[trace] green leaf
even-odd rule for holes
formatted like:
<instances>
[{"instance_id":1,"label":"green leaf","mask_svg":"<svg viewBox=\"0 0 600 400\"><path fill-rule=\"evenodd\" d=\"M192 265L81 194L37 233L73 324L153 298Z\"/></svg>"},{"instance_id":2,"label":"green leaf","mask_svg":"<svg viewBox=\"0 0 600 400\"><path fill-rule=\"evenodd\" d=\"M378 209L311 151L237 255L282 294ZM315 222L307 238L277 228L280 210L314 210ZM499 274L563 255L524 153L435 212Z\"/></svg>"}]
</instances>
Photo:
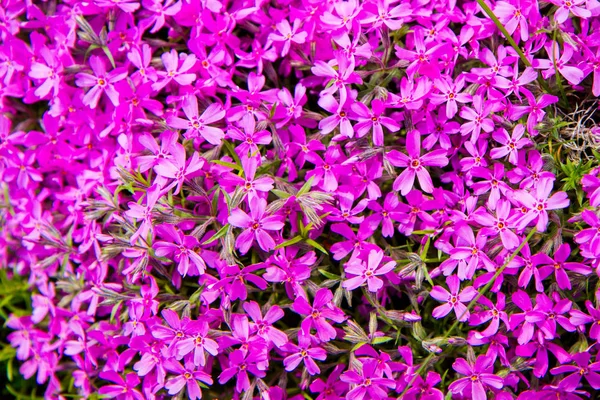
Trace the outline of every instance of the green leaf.
<instances>
[{"instance_id":1,"label":"green leaf","mask_svg":"<svg viewBox=\"0 0 600 400\"><path fill-rule=\"evenodd\" d=\"M353 352L354 352L367 343L364 342L360 342L358 343L354 346L353 347L351 350Z\"/></svg>"},{"instance_id":2,"label":"green leaf","mask_svg":"<svg viewBox=\"0 0 600 400\"><path fill-rule=\"evenodd\" d=\"M106 46L102 46L102 49L106 55L110 62L114 70L115 67L116 69L116 65L113 57L108 47Z\"/></svg>"},{"instance_id":3,"label":"green leaf","mask_svg":"<svg viewBox=\"0 0 600 400\"><path fill-rule=\"evenodd\" d=\"M308 192L312 186L312 182L314 181L314 176L312 176L309 180L305 182L305 183L302 187L297 194L297 197L299 197L303 195L304 194L308 193Z\"/></svg>"},{"instance_id":4,"label":"green leaf","mask_svg":"<svg viewBox=\"0 0 600 400\"><path fill-rule=\"evenodd\" d=\"M235 151L232 145L229 141L225 140L222 140L222 143L230 154L233 159L234 159L235 163L236 164L241 166L242 164L240 159L238 155Z\"/></svg>"},{"instance_id":5,"label":"green leaf","mask_svg":"<svg viewBox=\"0 0 600 400\"><path fill-rule=\"evenodd\" d=\"M224 161L218 160L212 160L211 163L212 163L227 167L240 171L242 170L242 167L236 164Z\"/></svg>"},{"instance_id":6,"label":"green leaf","mask_svg":"<svg viewBox=\"0 0 600 400\"><path fill-rule=\"evenodd\" d=\"M318 269L318 272L325 276L326 278L334 280L339 280L342 278L338 275L336 275L329 272L323 269Z\"/></svg>"},{"instance_id":7,"label":"green leaf","mask_svg":"<svg viewBox=\"0 0 600 400\"><path fill-rule=\"evenodd\" d=\"M279 198L286 199L292 196L291 194L281 190L276 189L272 189L271 192L278 196Z\"/></svg>"},{"instance_id":8,"label":"green leaf","mask_svg":"<svg viewBox=\"0 0 600 400\"><path fill-rule=\"evenodd\" d=\"M382 337L376 337L372 340L372 344L380 344L388 342L394 339L391 337L384 336Z\"/></svg>"},{"instance_id":9,"label":"green leaf","mask_svg":"<svg viewBox=\"0 0 600 400\"><path fill-rule=\"evenodd\" d=\"M274 248L275 250L289 246L293 245L303 240L304 239L300 236L297 236L282 243L281 243Z\"/></svg>"},{"instance_id":10,"label":"green leaf","mask_svg":"<svg viewBox=\"0 0 600 400\"><path fill-rule=\"evenodd\" d=\"M328 255L328 252L319 244L313 240L311 239L306 239L306 243L314 247L323 253L327 255Z\"/></svg>"},{"instance_id":11,"label":"green leaf","mask_svg":"<svg viewBox=\"0 0 600 400\"><path fill-rule=\"evenodd\" d=\"M208 244L220 238L225 236L230 225L228 224L227 224L224 226L216 233L210 238L201 244L204 245Z\"/></svg>"},{"instance_id":12,"label":"green leaf","mask_svg":"<svg viewBox=\"0 0 600 400\"><path fill-rule=\"evenodd\" d=\"M124 300L119 300L113 307L111 312L110 319L111 320L109 320L111 324L114 323L116 315L117 312L119 308L123 301Z\"/></svg>"}]
</instances>

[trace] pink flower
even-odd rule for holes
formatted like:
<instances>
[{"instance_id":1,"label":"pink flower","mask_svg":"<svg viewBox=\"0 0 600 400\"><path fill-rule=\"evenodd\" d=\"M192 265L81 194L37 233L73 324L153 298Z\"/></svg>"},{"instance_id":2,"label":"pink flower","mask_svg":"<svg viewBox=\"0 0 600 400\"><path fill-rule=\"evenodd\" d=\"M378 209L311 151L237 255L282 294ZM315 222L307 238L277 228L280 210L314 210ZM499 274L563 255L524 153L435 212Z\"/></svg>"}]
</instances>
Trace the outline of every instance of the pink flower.
<instances>
[{"instance_id":1,"label":"pink flower","mask_svg":"<svg viewBox=\"0 0 600 400\"><path fill-rule=\"evenodd\" d=\"M396 265L396 261L390 261L382 265L380 265L385 253L382 251L371 250L368 254L368 259L367 263L359 259L354 259L345 265L345 270L347 274L356 275L355 277L350 278L343 282L342 286L347 289L350 290L356 289L366 282L367 282L369 292L377 292L384 284L383 280L376 276L386 274L394 269Z\"/></svg>"},{"instance_id":2,"label":"pink flower","mask_svg":"<svg viewBox=\"0 0 600 400\"><path fill-rule=\"evenodd\" d=\"M83 99L83 103L92 109L96 108L102 93L106 93L113 105L118 107L119 103L119 92L114 88L114 83L126 78L128 74L124 68L117 68L109 73L106 72L105 64L101 57L92 55L89 62L94 75L82 72L77 74L75 84L80 87L92 87L85 95Z\"/></svg>"},{"instance_id":3,"label":"pink flower","mask_svg":"<svg viewBox=\"0 0 600 400\"><path fill-rule=\"evenodd\" d=\"M458 358L452 365L454 370L462 375L467 377L456 380L447 388L454 394L459 394L463 396L468 397L474 400L487 400L486 390L486 386L498 389L501 389L504 385L504 380L500 377L493 374L493 368L494 358L482 355L477 358L474 364L468 362L462 358Z\"/></svg>"},{"instance_id":4,"label":"pink flower","mask_svg":"<svg viewBox=\"0 0 600 400\"><path fill-rule=\"evenodd\" d=\"M497 159L508 155L509 162L514 165L518 165L518 151L525 146L534 144L527 138L523 138L525 131L525 127L521 124L517 124L513 130L512 136L509 136L505 129L501 128L493 133L492 136L497 142L503 145L502 147L496 147L489 152L492 159Z\"/></svg>"},{"instance_id":5,"label":"pink flower","mask_svg":"<svg viewBox=\"0 0 600 400\"><path fill-rule=\"evenodd\" d=\"M307 36L307 32L298 32L302 21L301 19L295 19L293 23L293 27L291 27L287 19L283 19L282 21L277 24L277 28L278 32L270 35L271 40L278 42L285 42L281 52L281 56L283 57L287 55L289 51L292 42L299 44L301 44L305 42Z\"/></svg>"},{"instance_id":6,"label":"pink flower","mask_svg":"<svg viewBox=\"0 0 600 400\"><path fill-rule=\"evenodd\" d=\"M428 193L432 193L434 187L429 173L425 167L430 166L442 167L448 164L448 160L445 149L435 150L422 156L420 154L421 147L420 143L421 135L417 130L411 130L407 136L406 147L408 156L395 150L390 151L386 156L392 165L406 168L396 179L393 185L393 189L401 192L402 196L408 194L413 188L415 177L417 177L422 190Z\"/></svg>"},{"instance_id":7,"label":"pink flower","mask_svg":"<svg viewBox=\"0 0 600 400\"><path fill-rule=\"evenodd\" d=\"M174 116L169 116L167 120L167 124L172 127L179 129L186 129L185 137L189 139L201 136L207 141L214 145L219 145L225 133L219 128L208 126L211 124L224 118L225 112L219 103L214 103L208 106L201 115L199 115L197 99L195 95L189 95L184 98L182 107L187 120Z\"/></svg>"},{"instance_id":8,"label":"pink flower","mask_svg":"<svg viewBox=\"0 0 600 400\"><path fill-rule=\"evenodd\" d=\"M275 242L267 231L277 231L283 228L284 224L279 216L265 216L266 200L254 196L250 201L250 216L238 208L231 211L228 221L232 226L244 228L243 233L239 234L236 240L236 246L242 254L247 253L255 239L263 251L269 251L275 248Z\"/></svg>"},{"instance_id":9,"label":"pink flower","mask_svg":"<svg viewBox=\"0 0 600 400\"><path fill-rule=\"evenodd\" d=\"M445 316L453 310L458 320L463 322L469 320L470 314L467 308L463 303L467 303L477 296L477 292L471 285L459 292L460 288L460 279L455 275L451 275L446 278L446 282L450 291L447 290L440 286L434 285L429 295L440 302L444 302L446 303L435 308L432 313L432 316L439 319Z\"/></svg>"}]
</instances>

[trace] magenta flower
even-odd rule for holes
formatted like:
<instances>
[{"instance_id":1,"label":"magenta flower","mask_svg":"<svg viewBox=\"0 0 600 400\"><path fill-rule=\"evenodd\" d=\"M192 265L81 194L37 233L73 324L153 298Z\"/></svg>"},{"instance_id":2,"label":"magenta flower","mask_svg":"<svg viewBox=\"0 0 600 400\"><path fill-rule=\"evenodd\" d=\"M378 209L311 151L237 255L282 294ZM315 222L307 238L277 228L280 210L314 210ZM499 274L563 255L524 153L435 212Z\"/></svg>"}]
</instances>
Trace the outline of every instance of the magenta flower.
<instances>
[{"instance_id":1,"label":"magenta flower","mask_svg":"<svg viewBox=\"0 0 600 400\"><path fill-rule=\"evenodd\" d=\"M162 89L168 84L173 81L182 86L190 85L196 78L196 74L187 72L195 65L197 60L194 54L187 55L183 53L179 54L173 48L170 52L166 52L161 55L161 59L166 71L158 71L157 74L160 80L152 84L152 88L157 91ZM184 61L179 66L180 59Z\"/></svg>"},{"instance_id":2,"label":"magenta flower","mask_svg":"<svg viewBox=\"0 0 600 400\"><path fill-rule=\"evenodd\" d=\"M411 130L407 136L406 147L408 156L395 150L390 151L386 156L393 166L406 168L396 179L393 185L393 189L400 192L405 197L413 188L415 177L417 177L422 190L428 193L432 193L434 187L430 174L424 167L429 166L443 167L448 164L448 160L446 150L440 149L431 152L421 156L421 135L417 130Z\"/></svg>"},{"instance_id":3,"label":"magenta flower","mask_svg":"<svg viewBox=\"0 0 600 400\"><path fill-rule=\"evenodd\" d=\"M581 263L573 262L566 262L570 255L571 251L569 244L564 243L556 250L553 260L546 256L544 262L545 265L539 268L540 278L543 280L554 272L554 275L559 288L565 290L571 290L571 281L568 276L566 270L572 271L584 275L589 275L593 272L590 267Z\"/></svg>"},{"instance_id":4,"label":"magenta flower","mask_svg":"<svg viewBox=\"0 0 600 400\"><path fill-rule=\"evenodd\" d=\"M359 259L354 259L347 263L344 268L347 274L356 275L355 277L350 278L343 282L342 286L347 289L350 290L356 289L366 282L367 282L369 292L377 292L384 284L383 280L376 276L386 274L394 269L396 265L396 261L390 261L381 266L384 255L384 251L371 250L368 254L368 259L367 263Z\"/></svg>"},{"instance_id":5,"label":"magenta flower","mask_svg":"<svg viewBox=\"0 0 600 400\"><path fill-rule=\"evenodd\" d=\"M515 229L515 223L519 216L519 215L512 212L510 201L504 199L500 199L497 204L494 216L487 212L482 208L479 209L474 213L471 216L475 221L484 227L482 231L483 234L489 237L500 236L503 245L509 250L515 249L520 243L519 237L510 229Z\"/></svg>"},{"instance_id":6,"label":"magenta flower","mask_svg":"<svg viewBox=\"0 0 600 400\"><path fill-rule=\"evenodd\" d=\"M518 165L518 151L525 146L534 144L527 138L522 138L525 132L525 128L522 124L518 124L513 130L512 136L509 136L507 132L502 128L494 132L491 136L498 142L504 146L493 148L490 152L491 159L497 159L508 155L509 162L514 165Z\"/></svg>"},{"instance_id":7,"label":"magenta flower","mask_svg":"<svg viewBox=\"0 0 600 400\"><path fill-rule=\"evenodd\" d=\"M284 224L279 216L274 215L270 216L265 216L266 200L254 196L250 201L250 215L238 208L231 211L228 222L233 226L245 229L236 239L236 247L243 254L247 253L255 239L263 251L269 251L275 248L275 241L267 231L278 231L283 228Z\"/></svg>"},{"instance_id":8,"label":"magenta flower","mask_svg":"<svg viewBox=\"0 0 600 400\"><path fill-rule=\"evenodd\" d=\"M167 370L175 375L175 376L167 380L165 387L170 395L175 395L182 391L185 386L190 400L201 399L202 397L202 393L198 381L211 385L213 382L211 376L202 370L197 370L193 364L186 363L184 368L180 363L173 360L167 360L164 365Z\"/></svg>"},{"instance_id":9,"label":"magenta flower","mask_svg":"<svg viewBox=\"0 0 600 400\"><path fill-rule=\"evenodd\" d=\"M203 113L199 116L197 96L193 95L189 95L184 98L182 107L187 120L174 116L167 117L167 124L172 127L179 129L186 129L185 136L189 139L201 136L209 143L215 145L219 145L225 134L220 128L213 127L208 125L220 120L225 116L225 112L220 104L214 103L207 107Z\"/></svg>"},{"instance_id":10,"label":"magenta flower","mask_svg":"<svg viewBox=\"0 0 600 400\"><path fill-rule=\"evenodd\" d=\"M193 364L196 366L206 366L206 359L205 352L206 352L213 356L217 356L219 348L217 342L210 338L208 335L209 326L207 322L198 320L199 321L192 321L186 326L189 336L187 336L176 343L175 348L178 360L193 352Z\"/></svg>"},{"instance_id":11,"label":"magenta flower","mask_svg":"<svg viewBox=\"0 0 600 400\"><path fill-rule=\"evenodd\" d=\"M186 153L184 147L178 143L174 143L170 148L170 152L173 157L170 159L164 159L160 160L153 170L160 176L174 180L171 185L167 186L164 190L167 191L176 185L176 188L173 194L177 195L180 191L184 181L200 174L200 170L204 167L205 160L200 158L197 152L194 152L191 158L186 161Z\"/></svg>"},{"instance_id":12,"label":"magenta flower","mask_svg":"<svg viewBox=\"0 0 600 400\"><path fill-rule=\"evenodd\" d=\"M245 120L243 124L243 132L237 127L233 126L227 131L227 135L232 138L241 142L236 148L237 154L241 157L247 157L249 152L251 155L255 154L260 155L258 145L266 145L272 142L271 134L266 130L260 130L256 131L256 120L252 117Z\"/></svg>"},{"instance_id":13,"label":"magenta flower","mask_svg":"<svg viewBox=\"0 0 600 400\"><path fill-rule=\"evenodd\" d=\"M395 132L399 130L400 126L397 122L390 118L382 115L385 110L385 104L380 100L376 99L371 102L372 112L361 102L356 102L352 104L351 108L357 116L358 123L353 127L358 137L364 137L372 128L373 132L373 144L376 146L383 146L384 142L384 135L382 126L384 126L391 132Z\"/></svg>"},{"instance_id":14,"label":"magenta flower","mask_svg":"<svg viewBox=\"0 0 600 400\"><path fill-rule=\"evenodd\" d=\"M552 190L553 181L549 179L544 179L539 182L537 187L531 192L520 190L510 194L509 198L515 203L523 207L526 211L517 223L517 227L522 230L532 222L537 221L536 227L539 232L544 232L548 224L548 210L562 209L568 207L569 203L568 195L564 192L556 192L550 198L549 196Z\"/></svg>"},{"instance_id":15,"label":"magenta flower","mask_svg":"<svg viewBox=\"0 0 600 400\"><path fill-rule=\"evenodd\" d=\"M322 91L320 96L331 95L339 91L340 104L345 104L347 99L350 97L350 88L347 86L354 83L359 84L363 82L359 75L354 72L355 64L353 61L348 59L342 52L337 52L335 60L329 63L319 60L315 62L315 66L311 68L312 73L316 76L324 78L326 83L333 79L333 84L328 88ZM332 67L337 66L337 70Z\"/></svg>"},{"instance_id":16,"label":"magenta flower","mask_svg":"<svg viewBox=\"0 0 600 400\"><path fill-rule=\"evenodd\" d=\"M472 95L465 93L460 93L465 83L465 78L463 74L457 78L456 82L450 82L446 79L435 79L435 86L440 93L431 94L431 102L436 105L446 103L446 115L449 119L454 117L458 109L457 103L467 103L472 101Z\"/></svg>"},{"instance_id":17,"label":"magenta flower","mask_svg":"<svg viewBox=\"0 0 600 400\"><path fill-rule=\"evenodd\" d=\"M321 130L321 134L325 135L331 132L337 127L339 126L340 135L346 138L354 138L354 128L351 123L346 104L341 104L331 95L325 95L320 98L318 102L320 107L333 114L319 121L319 129Z\"/></svg>"},{"instance_id":18,"label":"magenta flower","mask_svg":"<svg viewBox=\"0 0 600 400\"><path fill-rule=\"evenodd\" d=\"M456 316L459 321L468 321L470 314L467 308L463 303L467 303L477 296L477 291L471 286L469 286L460 291L460 281L458 277L454 275L451 275L446 278L446 283L450 291L449 291L440 286L434 285L429 295L440 302L444 302L446 303L435 308L432 313L432 316L439 319L445 316L454 310Z\"/></svg>"},{"instance_id":19,"label":"magenta flower","mask_svg":"<svg viewBox=\"0 0 600 400\"><path fill-rule=\"evenodd\" d=\"M559 46L557 42L551 41L546 44L545 48L548 55L549 59L535 59L533 66L538 69L542 69L542 76L547 79L555 74L556 69L570 84L575 85L579 84L584 79L584 72L578 67L565 64L570 61L574 53L574 49L568 42L564 42L563 53L561 57ZM561 2L571 4L580 4L584 0L577 0L573 1L569 0L560 0ZM559 14L560 10L556 12Z\"/></svg>"},{"instance_id":20,"label":"magenta flower","mask_svg":"<svg viewBox=\"0 0 600 400\"><path fill-rule=\"evenodd\" d=\"M494 359L490 357L481 355L477 359L474 364L470 363L462 358L458 358L453 364L453 369L465 377L452 382L448 388L453 394L459 394L477 400L487 400L486 389L489 387L497 389L501 389L504 385L504 380L500 377L493 374L493 365Z\"/></svg>"},{"instance_id":21,"label":"magenta flower","mask_svg":"<svg viewBox=\"0 0 600 400\"><path fill-rule=\"evenodd\" d=\"M315 379L310 385L311 392L319 394L315 400L339 400L343 392L347 390L348 384L339 379L342 372L345 368L344 364L339 364L327 375L327 381L325 382L320 378Z\"/></svg>"},{"instance_id":22,"label":"magenta flower","mask_svg":"<svg viewBox=\"0 0 600 400\"><path fill-rule=\"evenodd\" d=\"M521 0L511 1L512 2L501 1L497 2L494 8L494 12L498 18L503 24L511 36L519 28L519 37L525 42L529 37L529 29L527 15L528 15L528 11L531 7L530 3Z\"/></svg>"},{"instance_id":23,"label":"magenta flower","mask_svg":"<svg viewBox=\"0 0 600 400\"><path fill-rule=\"evenodd\" d=\"M512 120L517 120L526 114L528 115L527 122L527 131L532 135L537 135L537 130L535 127L538 123L542 121L545 115L545 111L543 109L552 104L558 102L558 97L547 94L542 94L536 99L532 93L525 89L523 89L523 93L528 100L529 106L512 106L509 113L509 118Z\"/></svg>"},{"instance_id":24,"label":"magenta flower","mask_svg":"<svg viewBox=\"0 0 600 400\"><path fill-rule=\"evenodd\" d=\"M318 336L320 340L326 342L336 338L337 334L335 328L326 320L331 320L338 323L343 322L346 318L343 312L331 303L333 295L329 289L325 288L321 288L316 292L312 307L304 297L297 297L292 306L293 311L299 314L307 316L301 323L302 333L309 336L311 328L315 328Z\"/></svg>"},{"instance_id":25,"label":"magenta flower","mask_svg":"<svg viewBox=\"0 0 600 400\"><path fill-rule=\"evenodd\" d=\"M521 290L519 290L512 295L513 303L523 311L523 313L514 313L509 317L510 329L513 330L520 328L516 333L517 339L519 344L522 345L529 343L533 337L537 327L543 324L546 319L544 313L539 311L533 307L531 299L527 293Z\"/></svg>"},{"instance_id":26,"label":"magenta flower","mask_svg":"<svg viewBox=\"0 0 600 400\"><path fill-rule=\"evenodd\" d=\"M596 340L600 340L600 310L590 301L586 299L585 305L589 315L580 310L570 310L570 321L573 325L579 327L591 323L592 325L589 331L589 337L590 337Z\"/></svg>"},{"instance_id":27,"label":"magenta flower","mask_svg":"<svg viewBox=\"0 0 600 400\"><path fill-rule=\"evenodd\" d=\"M366 399L380 399L387 398L387 390L384 388L395 389L396 383L391 379L383 377L381 371L377 371L378 363L376 360L368 360L363 363L362 367L362 371L356 371L352 370L344 372L340 378L341 381L351 384L353 387L346 396L347 399L355 399L359 400Z\"/></svg>"},{"instance_id":28,"label":"magenta flower","mask_svg":"<svg viewBox=\"0 0 600 400\"><path fill-rule=\"evenodd\" d=\"M273 342L277 347L281 347L288 342L288 338L286 334L273 326L274 323L284 317L284 311L278 306L271 306L263 317L261 310L257 302L252 301L250 302L245 302L243 308L253 321L252 330L256 332L256 334L268 342Z\"/></svg>"},{"instance_id":29,"label":"magenta flower","mask_svg":"<svg viewBox=\"0 0 600 400\"><path fill-rule=\"evenodd\" d=\"M581 214L581 219L591 227L579 231L575 236L575 242L589 249L590 253L596 256L600 256L600 220L595 212L590 210L583 210Z\"/></svg>"},{"instance_id":30,"label":"magenta flower","mask_svg":"<svg viewBox=\"0 0 600 400\"><path fill-rule=\"evenodd\" d=\"M140 380L136 373L127 373L125 380L119 373L112 371L104 371L100 373L100 377L116 384L112 385L108 385L99 388L98 393L119 400L144 400L144 395L134 388L139 385Z\"/></svg>"},{"instance_id":31,"label":"magenta flower","mask_svg":"<svg viewBox=\"0 0 600 400\"><path fill-rule=\"evenodd\" d=\"M466 106L461 109L460 117L469 121L463 124L460 129L461 135L465 136L471 133L471 141L473 144L477 142L480 136L481 130L488 133L494 131L494 123L492 119L488 117L494 106L494 103L490 101L485 102L481 96L477 95L473 97L473 108L467 107Z\"/></svg>"},{"instance_id":32,"label":"magenta flower","mask_svg":"<svg viewBox=\"0 0 600 400\"><path fill-rule=\"evenodd\" d=\"M583 376L594 390L600 390L600 362L589 363L592 356L591 352L582 352L571 356L571 361L576 365L563 365L554 368L550 371L552 375L571 373L560 381L567 390L575 390L578 386Z\"/></svg>"},{"instance_id":33,"label":"magenta flower","mask_svg":"<svg viewBox=\"0 0 600 400\"><path fill-rule=\"evenodd\" d=\"M478 298L477 303L488 308L488 310L478 312L471 314L469 321L470 325L478 326L489 321L491 321L489 325L481 332L476 332L475 336L479 338L484 337L489 337L495 335L498 331L501 320L508 329L510 326L508 315L505 310L506 298L503 293L499 292L497 295L497 302L495 305L487 298L482 296Z\"/></svg>"},{"instance_id":34,"label":"magenta flower","mask_svg":"<svg viewBox=\"0 0 600 400\"><path fill-rule=\"evenodd\" d=\"M191 276L203 275L206 269L206 265L202 257L196 252L200 245L198 240L195 236L186 235L172 225L162 225L156 228L162 238L170 241L158 241L154 243L155 255L158 257L164 257L169 255L173 255L174 261L178 264L177 271L184 277L189 274Z\"/></svg>"},{"instance_id":35,"label":"magenta flower","mask_svg":"<svg viewBox=\"0 0 600 400\"><path fill-rule=\"evenodd\" d=\"M320 347L313 347L311 337L303 335L298 335L298 346L290 342L286 343L281 349L292 354L286 357L283 362L286 371L292 371L296 369L301 362L305 365L307 372L311 375L320 374L320 369L314 360L324 361L327 357L327 352Z\"/></svg>"},{"instance_id":36,"label":"magenta flower","mask_svg":"<svg viewBox=\"0 0 600 400\"><path fill-rule=\"evenodd\" d=\"M567 20L569 16L569 13L581 18L588 18L592 16L591 11L587 9L580 6L587 1L584 0L550 0L550 2L558 6L558 8L554 14L554 18L557 23L561 24Z\"/></svg>"},{"instance_id":37,"label":"magenta flower","mask_svg":"<svg viewBox=\"0 0 600 400\"><path fill-rule=\"evenodd\" d=\"M119 103L119 94L113 84L126 78L128 74L126 70L122 68L115 69L109 73L107 73L104 61L98 56L92 55L89 62L94 75L82 72L77 74L75 84L80 87L92 87L85 95L83 99L83 104L87 105L92 109L96 108L102 93L106 93L113 105L118 107Z\"/></svg>"},{"instance_id":38,"label":"magenta flower","mask_svg":"<svg viewBox=\"0 0 600 400\"><path fill-rule=\"evenodd\" d=\"M226 187L232 187L234 191L238 187L242 188L243 193L247 193L250 201L256 197L263 198L273 187L274 180L271 178L266 176L262 176L258 178L255 177L258 164L257 158L244 156L241 161L245 177L243 178L233 173L229 172L221 176L220 184Z\"/></svg>"},{"instance_id":39,"label":"magenta flower","mask_svg":"<svg viewBox=\"0 0 600 400\"><path fill-rule=\"evenodd\" d=\"M282 58L287 55L290 49L291 43L301 44L305 42L307 36L307 32L302 31L298 32L302 23L302 19L295 19L293 22L293 26L291 26L287 19L283 19L282 21L277 24L277 33L272 33L270 36L271 40L278 42L283 42L284 44L281 53Z\"/></svg>"},{"instance_id":40,"label":"magenta flower","mask_svg":"<svg viewBox=\"0 0 600 400\"><path fill-rule=\"evenodd\" d=\"M267 374L264 371L263 362L266 361L266 356L262 353L245 353L238 349L229 354L229 361L228 365L219 376L219 383L223 384L229 381L232 377L236 376L236 391L240 393L247 390L250 386L250 382L248 372L252 373L255 376L261 378Z\"/></svg>"}]
</instances>

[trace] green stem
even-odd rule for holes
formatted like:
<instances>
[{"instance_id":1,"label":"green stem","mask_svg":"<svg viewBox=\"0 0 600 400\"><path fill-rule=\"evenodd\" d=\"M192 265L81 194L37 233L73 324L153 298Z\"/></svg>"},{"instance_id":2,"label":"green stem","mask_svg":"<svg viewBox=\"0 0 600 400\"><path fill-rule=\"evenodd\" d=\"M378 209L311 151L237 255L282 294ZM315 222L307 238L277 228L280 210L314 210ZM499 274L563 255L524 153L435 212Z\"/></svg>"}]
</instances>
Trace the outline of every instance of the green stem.
<instances>
[{"instance_id":1,"label":"green stem","mask_svg":"<svg viewBox=\"0 0 600 400\"><path fill-rule=\"evenodd\" d=\"M476 0L478 4L482 9L494 23L499 30L501 31L505 38L517 53L522 62L528 67L532 67L532 65L526 57L522 50L519 47L510 34L494 13L484 1L485 0ZM543 79L540 74L538 77L538 82L547 93L551 93L550 92L548 85Z\"/></svg>"},{"instance_id":2,"label":"green stem","mask_svg":"<svg viewBox=\"0 0 600 400\"><path fill-rule=\"evenodd\" d=\"M468 304L467 308L460 317L456 319L456 320L446 332L443 337L443 339L447 339L456 328L460 322L459 322L465 314L467 312L476 304L480 297L484 295L494 283L525 245L538 230L534 227L529 233L519 246L496 272L490 281L480 290L475 298ZM413 385L417 377L421 375L431 360L434 356L434 353L430 353L420 366L398 399L402 399L407 390Z\"/></svg>"}]
</instances>

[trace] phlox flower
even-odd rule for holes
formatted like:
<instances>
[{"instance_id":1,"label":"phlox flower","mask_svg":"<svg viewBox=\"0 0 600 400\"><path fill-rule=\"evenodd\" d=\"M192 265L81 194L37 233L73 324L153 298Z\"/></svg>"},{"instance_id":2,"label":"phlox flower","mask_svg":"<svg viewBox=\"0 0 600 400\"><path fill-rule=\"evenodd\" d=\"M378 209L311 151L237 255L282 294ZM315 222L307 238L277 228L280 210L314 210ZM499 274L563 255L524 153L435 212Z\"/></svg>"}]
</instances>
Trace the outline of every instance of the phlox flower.
<instances>
[{"instance_id":1,"label":"phlox flower","mask_svg":"<svg viewBox=\"0 0 600 400\"><path fill-rule=\"evenodd\" d=\"M430 166L445 167L448 163L448 159L446 156L446 150L441 149L432 151L421 156L421 135L417 130L413 130L408 133L407 138L406 145L408 156L396 150L390 151L386 156L391 164L398 167L404 167L405 169L396 179L393 185L393 189L400 192L405 197L413 188L415 178L417 177L422 190L428 193L432 193L434 186L430 175L425 167Z\"/></svg>"},{"instance_id":2,"label":"phlox flower","mask_svg":"<svg viewBox=\"0 0 600 400\"><path fill-rule=\"evenodd\" d=\"M283 228L284 224L279 216L275 215L269 216L265 216L266 200L256 197L250 198L250 215L238 208L231 211L228 221L232 226L243 228L243 232L239 234L236 240L236 246L242 254L247 253L255 239L263 251L269 251L276 247L275 241L267 231L278 231Z\"/></svg>"},{"instance_id":3,"label":"phlox flower","mask_svg":"<svg viewBox=\"0 0 600 400\"><path fill-rule=\"evenodd\" d=\"M460 281L458 277L454 275L451 275L446 278L446 283L450 291L440 286L434 285L429 295L440 302L444 302L446 303L435 308L432 313L432 316L439 319L445 316L453 310L454 310L456 316L459 321L466 321L470 318L470 313L467 308L463 303L467 303L477 296L477 291L471 286L469 286L460 291Z\"/></svg>"},{"instance_id":4,"label":"phlox flower","mask_svg":"<svg viewBox=\"0 0 600 400\"><path fill-rule=\"evenodd\" d=\"M493 367L494 359L484 355L477 357L476 363L470 363L462 358L458 358L452 365L454 370L465 377L452 382L448 388L453 394L460 394L464 396L469 396L474 400L487 400L486 388L491 387L497 389L501 389L504 385L504 380L500 377L493 374Z\"/></svg>"},{"instance_id":5,"label":"phlox flower","mask_svg":"<svg viewBox=\"0 0 600 400\"><path fill-rule=\"evenodd\" d=\"M362 260L358 259L354 259L347 263L345 267L346 274L357 275L354 277L350 278L343 282L342 286L348 290L352 290L357 288L366 282L370 292L376 292L384 286L384 281L377 276L386 274L394 269L396 265L396 261L390 261L381 266L384 255L384 251L371 250L368 254L368 258L366 263Z\"/></svg>"}]
</instances>

